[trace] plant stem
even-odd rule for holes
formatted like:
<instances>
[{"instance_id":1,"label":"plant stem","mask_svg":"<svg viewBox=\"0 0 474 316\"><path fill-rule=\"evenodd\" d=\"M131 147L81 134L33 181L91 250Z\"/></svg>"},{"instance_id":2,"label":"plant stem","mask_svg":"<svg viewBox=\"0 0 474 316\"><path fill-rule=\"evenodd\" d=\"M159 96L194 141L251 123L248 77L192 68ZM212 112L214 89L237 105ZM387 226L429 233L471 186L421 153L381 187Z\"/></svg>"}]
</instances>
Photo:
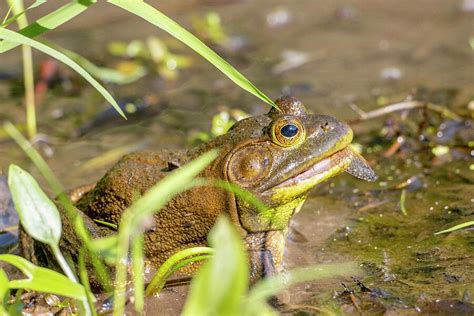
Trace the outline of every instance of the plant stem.
<instances>
[{"instance_id":1,"label":"plant stem","mask_svg":"<svg viewBox=\"0 0 474 316\"><path fill-rule=\"evenodd\" d=\"M59 245L53 244L49 244L58 263L61 268L68 278L74 282L79 284L79 282L77 278L69 266L58 246ZM83 313L88 316L92 315L92 311L87 299L79 301L80 305L80 312L82 308ZM86 290L86 296L88 296L89 295Z\"/></svg>"},{"instance_id":2,"label":"plant stem","mask_svg":"<svg viewBox=\"0 0 474 316\"><path fill-rule=\"evenodd\" d=\"M53 244L49 244L49 245L52 249L55 257L58 262L59 265L63 271L69 279L76 283L79 283L77 278L69 266L58 246L59 245Z\"/></svg>"},{"instance_id":3,"label":"plant stem","mask_svg":"<svg viewBox=\"0 0 474 316\"><path fill-rule=\"evenodd\" d=\"M35 93L34 90L34 81L33 66L32 51L30 46L22 45L23 74L24 76L25 98L26 108L26 121L28 136L31 142L35 137L37 132L36 117Z\"/></svg>"},{"instance_id":4,"label":"plant stem","mask_svg":"<svg viewBox=\"0 0 474 316\"><path fill-rule=\"evenodd\" d=\"M143 249L144 237L143 233L140 233L133 237L131 245L132 269L132 278L133 282L134 292L135 299L134 304L137 315L144 315L144 264L145 266Z\"/></svg>"},{"instance_id":5,"label":"plant stem","mask_svg":"<svg viewBox=\"0 0 474 316\"><path fill-rule=\"evenodd\" d=\"M23 68L24 84L25 94L26 116L27 131L29 140L32 141L36 135L37 131L36 118L35 95L34 88L34 79L33 64L32 51L30 46L22 45L22 56ZM18 14L24 11L23 0L7 0L8 4L9 4L14 15ZM26 12L18 17L17 22L20 29L28 26Z\"/></svg>"},{"instance_id":6,"label":"plant stem","mask_svg":"<svg viewBox=\"0 0 474 316\"><path fill-rule=\"evenodd\" d=\"M84 247L82 247L79 252L78 260L79 272L79 276L82 284L86 290L87 300L88 306L92 313L92 316L97 316L97 312L96 312L94 304L95 298L90 288L89 280L86 267L85 260L85 253L86 251Z\"/></svg>"}]
</instances>

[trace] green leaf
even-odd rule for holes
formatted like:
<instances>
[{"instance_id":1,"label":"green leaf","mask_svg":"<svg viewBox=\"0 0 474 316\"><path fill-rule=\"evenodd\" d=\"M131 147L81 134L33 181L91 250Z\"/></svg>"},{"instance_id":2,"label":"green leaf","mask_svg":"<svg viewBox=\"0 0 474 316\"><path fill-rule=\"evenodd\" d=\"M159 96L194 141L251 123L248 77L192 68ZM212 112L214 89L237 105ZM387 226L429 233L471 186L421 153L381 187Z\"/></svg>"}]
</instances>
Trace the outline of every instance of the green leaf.
<instances>
[{"instance_id":1,"label":"green leaf","mask_svg":"<svg viewBox=\"0 0 474 316\"><path fill-rule=\"evenodd\" d=\"M151 281L148 285L145 292L147 296L159 293L162 289L166 282L166 279L182 267L190 263L195 262L202 260L207 259L214 253L214 249L207 247L192 247L177 252L168 258L158 269L154 275Z\"/></svg>"},{"instance_id":2,"label":"green leaf","mask_svg":"<svg viewBox=\"0 0 474 316\"><path fill-rule=\"evenodd\" d=\"M117 257L118 235L112 235L106 237L98 238L91 240L89 244L90 250L91 250L100 257L108 264L113 264L117 261Z\"/></svg>"},{"instance_id":3,"label":"green leaf","mask_svg":"<svg viewBox=\"0 0 474 316\"><path fill-rule=\"evenodd\" d=\"M55 47L57 50L62 52L76 62L93 76L105 82L117 84L127 84L135 81L141 78L147 74L146 68L138 64L137 63L134 71L129 73L124 73L118 70L104 67L100 67L94 64L82 56L71 51L60 47Z\"/></svg>"},{"instance_id":4,"label":"green leaf","mask_svg":"<svg viewBox=\"0 0 474 316\"><path fill-rule=\"evenodd\" d=\"M37 240L50 245L58 245L61 234L61 224L59 212L56 206L42 190L34 178L27 172L15 165L10 165L9 170L8 182L14 204L20 218L21 223L26 232L32 237Z\"/></svg>"},{"instance_id":5,"label":"green leaf","mask_svg":"<svg viewBox=\"0 0 474 316\"><path fill-rule=\"evenodd\" d=\"M3 269L0 269L0 315L9 315L7 308L10 291L9 290L9 280L6 274Z\"/></svg>"},{"instance_id":6,"label":"green leaf","mask_svg":"<svg viewBox=\"0 0 474 316\"><path fill-rule=\"evenodd\" d=\"M9 280L4 270L2 269L0 269L0 312L2 306L5 306L8 299L9 293Z\"/></svg>"},{"instance_id":7,"label":"green leaf","mask_svg":"<svg viewBox=\"0 0 474 316\"><path fill-rule=\"evenodd\" d=\"M54 29L75 17L86 10L91 4L95 3L95 1L83 0L77 0L67 4L50 13L27 26L19 31L19 33L29 38L33 38L50 30ZM0 44L0 53L3 53L18 46L20 43L2 41Z\"/></svg>"},{"instance_id":8,"label":"green leaf","mask_svg":"<svg viewBox=\"0 0 474 316\"><path fill-rule=\"evenodd\" d=\"M468 222L462 223L454 226L448 229L440 231L435 233L435 235L451 232L462 229L467 227L472 226L474 225L474 221L470 221Z\"/></svg>"},{"instance_id":9,"label":"green leaf","mask_svg":"<svg viewBox=\"0 0 474 316\"><path fill-rule=\"evenodd\" d=\"M123 0L109 0L107 1L125 10L138 16L155 25L179 40L191 48L206 59L239 86L245 90L256 96L273 107L277 107L273 101L256 87L236 69L213 51L196 37L177 23L153 7L143 1Z\"/></svg>"},{"instance_id":10,"label":"green leaf","mask_svg":"<svg viewBox=\"0 0 474 316\"><path fill-rule=\"evenodd\" d=\"M8 254L0 255L0 260L9 263L17 268L29 278L25 279L13 280L9 281L9 289L28 289L40 292L54 294L69 297L83 301L86 301L86 294L83 286L73 282L65 276L55 271L37 266L23 258L18 256Z\"/></svg>"},{"instance_id":11,"label":"green leaf","mask_svg":"<svg viewBox=\"0 0 474 316\"><path fill-rule=\"evenodd\" d=\"M122 117L126 118L124 113L114 99L106 89L98 82L86 71L74 61L62 53L47 46L37 41L31 39L13 31L5 29L0 28L0 38L8 41L30 46L43 52L51 56L64 63L73 69L77 72L93 86L98 92L102 94L107 101L113 106Z\"/></svg>"},{"instance_id":12,"label":"green leaf","mask_svg":"<svg viewBox=\"0 0 474 316\"><path fill-rule=\"evenodd\" d=\"M244 250L241 238L230 222L226 217L220 217L215 225L209 234L209 243L215 250L213 257L202 266L192 281L190 291L182 315L241 315L241 299L247 290L249 279L249 274L248 259Z\"/></svg>"},{"instance_id":13,"label":"green leaf","mask_svg":"<svg viewBox=\"0 0 474 316\"><path fill-rule=\"evenodd\" d=\"M132 281L134 292L134 305L137 315L143 315L144 305L144 269L145 265L143 248L144 238L143 234L139 234L133 238L132 243L131 251L132 265Z\"/></svg>"}]
</instances>

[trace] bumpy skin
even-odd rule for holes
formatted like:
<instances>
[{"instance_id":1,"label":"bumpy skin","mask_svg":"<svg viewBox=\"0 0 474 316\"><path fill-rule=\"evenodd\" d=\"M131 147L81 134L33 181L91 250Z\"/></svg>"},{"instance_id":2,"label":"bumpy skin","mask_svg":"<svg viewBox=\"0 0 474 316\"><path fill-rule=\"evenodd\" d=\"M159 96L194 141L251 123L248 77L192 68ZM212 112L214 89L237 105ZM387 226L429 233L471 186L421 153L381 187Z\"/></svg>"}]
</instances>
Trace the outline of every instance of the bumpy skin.
<instances>
[{"instance_id":1,"label":"bumpy skin","mask_svg":"<svg viewBox=\"0 0 474 316\"><path fill-rule=\"evenodd\" d=\"M252 280L279 270L282 261L285 238L290 218L301 208L308 190L316 184L342 171L340 166L316 180L311 182L284 182L300 174L318 162L345 148L352 141L352 132L347 125L329 116L307 114L303 105L296 98L284 97L276 101L280 111L272 109L268 114L245 119L235 124L229 132L204 145L182 153L175 153L148 151L135 152L124 157L88 192L78 201L77 207L91 218L118 224L123 211L147 190L173 170L211 149L219 149L219 157L202 172L202 177L223 179L247 189L264 202L269 208L263 212L223 189L211 187L200 187L189 190L175 197L161 210L156 214L145 235L145 251L147 259L157 265L163 263L170 255L184 248L207 245L206 236L220 214L227 214L240 232L249 252ZM288 122L299 127L299 134L287 142L280 129ZM99 232L99 227L92 227L92 231ZM88 220L88 224L95 226L94 222Z\"/></svg>"}]
</instances>

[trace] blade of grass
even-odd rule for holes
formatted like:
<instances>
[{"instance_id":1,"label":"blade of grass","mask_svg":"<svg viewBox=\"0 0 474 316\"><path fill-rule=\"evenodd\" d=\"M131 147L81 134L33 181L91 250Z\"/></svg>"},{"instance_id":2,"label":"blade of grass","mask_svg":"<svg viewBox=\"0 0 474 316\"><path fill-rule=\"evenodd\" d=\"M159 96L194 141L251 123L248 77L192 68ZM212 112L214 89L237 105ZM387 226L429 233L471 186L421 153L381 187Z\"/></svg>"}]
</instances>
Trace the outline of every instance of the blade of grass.
<instances>
[{"instance_id":1,"label":"blade of grass","mask_svg":"<svg viewBox=\"0 0 474 316\"><path fill-rule=\"evenodd\" d=\"M43 52L66 64L67 65L77 72L93 86L98 92L102 94L107 101L113 106L122 117L126 119L126 117L122 110L114 99L109 92L86 71L74 61L62 53L47 46L37 41L31 39L13 31L5 29L0 28L0 38L5 40L21 44L30 46Z\"/></svg>"},{"instance_id":2,"label":"blade of grass","mask_svg":"<svg viewBox=\"0 0 474 316\"><path fill-rule=\"evenodd\" d=\"M6 22L12 11L12 7L10 5L9 8L1 24L3 24L0 26L4 26Z\"/></svg>"},{"instance_id":3,"label":"blade of grass","mask_svg":"<svg viewBox=\"0 0 474 316\"><path fill-rule=\"evenodd\" d=\"M28 136L30 140L34 139L37 133L36 114L35 100L34 81L33 60L31 47L27 45L22 45L22 54L23 72L25 95L26 117L26 121ZM17 17L17 21L19 28L27 27L28 23L24 7L22 0L7 0L13 12Z\"/></svg>"},{"instance_id":4,"label":"blade of grass","mask_svg":"<svg viewBox=\"0 0 474 316\"><path fill-rule=\"evenodd\" d=\"M14 13L14 14L15 15L10 18L8 18L8 16L11 10L13 10L14 5L13 7L10 3L10 8L4 20L0 26L1 27L5 27L7 26L16 20L21 16L25 14L28 10L35 8L45 3L46 3L47 0L36 0L35 2L25 9L19 10L17 10L21 12ZM10 2L15 1L19 1L17 0L9 0ZM25 26L20 26L20 28L26 27L27 23Z\"/></svg>"},{"instance_id":5,"label":"blade of grass","mask_svg":"<svg viewBox=\"0 0 474 316\"><path fill-rule=\"evenodd\" d=\"M7 306L9 297L10 295L9 284L9 280L6 274L3 269L0 268L0 315L8 315L8 314L5 308L3 308Z\"/></svg>"},{"instance_id":6,"label":"blade of grass","mask_svg":"<svg viewBox=\"0 0 474 316\"><path fill-rule=\"evenodd\" d=\"M235 228L227 217L220 216L208 236L209 243L215 250L211 259L204 263L192 280L189 293L183 311L182 315L186 316L195 315L251 315L242 313L240 303L248 288L249 276L248 258L245 252L241 237L237 232Z\"/></svg>"},{"instance_id":7,"label":"blade of grass","mask_svg":"<svg viewBox=\"0 0 474 316\"><path fill-rule=\"evenodd\" d=\"M132 267L132 277L134 292L134 304L135 310L138 315L143 315L144 309L144 264L145 266L143 248L144 238L144 234L139 234L133 238L132 243L131 249Z\"/></svg>"},{"instance_id":8,"label":"blade of grass","mask_svg":"<svg viewBox=\"0 0 474 316\"><path fill-rule=\"evenodd\" d=\"M191 180L196 176L212 161L217 157L217 151L209 151L186 165L174 171L151 188L139 199L123 212L119 226L118 239L119 246L117 260L115 265L116 271L114 297L114 310L113 315L118 316L122 315L124 310L127 275L127 261L130 241L130 237L138 233L144 233L140 231L144 220L160 210L174 195L197 185Z\"/></svg>"},{"instance_id":9,"label":"blade of grass","mask_svg":"<svg viewBox=\"0 0 474 316\"><path fill-rule=\"evenodd\" d=\"M192 34L177 23L152 6L143 1L123 0L108 0L108 2L121 8L142 18L150 23L155 25L179 40L191 48L207 60L239 86L250 93L254 95L273 107L278 108L274 102L256 87L237 70Z\"/></svg>"},{"instance_id":10,"label":"blade of grass","mask_svg":"<svg viewBox=\"0 0 474 316\"><path fill-rule=\"evenodd\" d=\"M192 257L191 259L195 258L195 256L200 256L206 258L213 254L214 250L209 247L193 247L178 252L169 257L158 269L154 275L151 281L148 285L145 292L146 295L149 296L159 293L163 287L165 283L167 278L175 271L175 267L177 266L187 258Z\"/></svg>"},{"instance_id":11,"label":"blade of grass","mask_svg":"<svg viewBox=\"0 0 474 316\"><path fill-rule=\"evenodd\" d=\"M63 6L39 19L19 31L19 33L29 38L33 38L50 30L54 29L75 17L86 10L91 5L97 1L90 0L76 0ZM20 43L1 41L0 44L0 54L18 46Z\"/></svg>"},{"instance_id":12,"label":"blade of grass","mask_svg":"<svg viewBox=\"0 0 474 316\"><path fill-rule=\"evenodd\" d=\"M81 247L78 257L79 277L82 285L84 286L86 293L87 297L87 301L89 305L89 307L92 313L92 316L96 316L97 312L94 304L95 298L90 287L90 285L85 262L85 258L86 252L84 248L85 247Z\"/></svg>"},{"instance_id":13,"label":"blade of grass","mask_svg":"<svg viewBox=\"0 0 474 316\"><path fill-rule=\"evenodd\" d=\"M94 64L88 60L84 57L74 52L61 47L49 45L57 50L62 52L76 62L82 67L87 70L90 74L104 82L119 84L126 84L131 83L143 77L147 74L145 67L138 65L136 71L132 73L124 73L118 70L111 68L104 67L100 67Z\"/></svg>"},{"instance_id":14,"label":"blade of grass","mask_svg":"<svg viewBox=\"0 0 474 316\"><path fill-rule=\"evenodd\" d=\"M465 228L469 227L470 226L474 226L474 221L470 221L468 222L462 223L454 226L448 229L440 231L435 233L435 235L437 235L445 233L451 232Z\"/></svg>"}]
</instances>

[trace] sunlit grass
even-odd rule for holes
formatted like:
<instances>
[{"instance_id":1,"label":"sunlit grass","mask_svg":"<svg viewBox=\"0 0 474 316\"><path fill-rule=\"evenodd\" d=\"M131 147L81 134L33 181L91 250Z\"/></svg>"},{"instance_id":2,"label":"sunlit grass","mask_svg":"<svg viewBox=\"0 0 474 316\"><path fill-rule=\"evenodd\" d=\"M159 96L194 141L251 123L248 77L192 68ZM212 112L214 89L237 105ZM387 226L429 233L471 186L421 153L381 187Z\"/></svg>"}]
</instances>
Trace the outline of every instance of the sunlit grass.
<instances>
[{"instance_id":1,"label":"sunlit grass","mask_svg":"<svg viewBox=\"0 0 474 316\"><path fill-rule=\"evenodd\" d=\"M37 133L36 112L35 98L34 81L34 75L32 49L29 45L22 45L22 54L23 72L25 95L26 119L27 132L30 140L34 139ZM28 24L26 14L22 0L7 0L14 15L15 15L17 23L20 29L25 28Z\"/></svg>"}]
</instances>

